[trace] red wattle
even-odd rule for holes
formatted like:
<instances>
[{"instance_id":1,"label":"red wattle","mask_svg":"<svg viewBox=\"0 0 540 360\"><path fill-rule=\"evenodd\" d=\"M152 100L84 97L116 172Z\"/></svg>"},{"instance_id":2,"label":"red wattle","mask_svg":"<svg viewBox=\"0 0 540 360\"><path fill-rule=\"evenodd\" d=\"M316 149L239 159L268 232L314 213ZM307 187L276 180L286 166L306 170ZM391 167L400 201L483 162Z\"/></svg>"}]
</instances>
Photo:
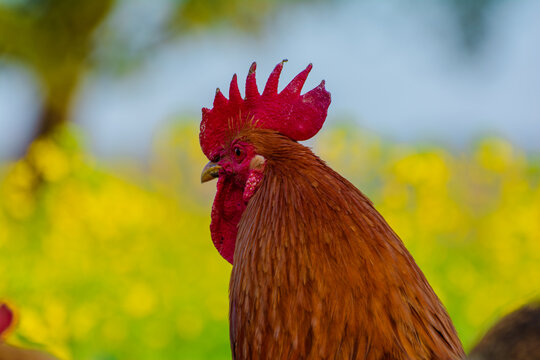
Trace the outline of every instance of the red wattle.
<instances>
[{"instance_id":1,"label":"red wattle","mask_svg":"<svg viewBox=\"0 0 540 360\"><path fill-rule=\"evenodd\" d=\"M217 191L212 208L210 230L213 243L218 251L228 262L233 263L235 245L238 228L238 224L246 206L243 200L244 187L236 183L233 178L223 176L219 176L217 186Z\"/></svg>"}]
</instances>

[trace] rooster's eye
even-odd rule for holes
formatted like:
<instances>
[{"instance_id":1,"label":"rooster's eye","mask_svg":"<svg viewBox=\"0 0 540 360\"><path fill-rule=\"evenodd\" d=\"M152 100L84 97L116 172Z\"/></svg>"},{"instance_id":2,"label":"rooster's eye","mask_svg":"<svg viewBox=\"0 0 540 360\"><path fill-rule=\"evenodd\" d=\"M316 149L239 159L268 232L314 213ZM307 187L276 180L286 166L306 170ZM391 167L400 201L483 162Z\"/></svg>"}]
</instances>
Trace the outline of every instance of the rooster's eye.
<instances>
[{"instance_id":1,"label":"rooster's eye","mask_svg":"<svg viewBox=\"0 0 540 360\"><path fill-rule=\"evenodd\" d=\"M234 150L235 155L238 157L240 157L242 155L242 151L239 147L235 147Z\"/></svg>"}]
</instances>

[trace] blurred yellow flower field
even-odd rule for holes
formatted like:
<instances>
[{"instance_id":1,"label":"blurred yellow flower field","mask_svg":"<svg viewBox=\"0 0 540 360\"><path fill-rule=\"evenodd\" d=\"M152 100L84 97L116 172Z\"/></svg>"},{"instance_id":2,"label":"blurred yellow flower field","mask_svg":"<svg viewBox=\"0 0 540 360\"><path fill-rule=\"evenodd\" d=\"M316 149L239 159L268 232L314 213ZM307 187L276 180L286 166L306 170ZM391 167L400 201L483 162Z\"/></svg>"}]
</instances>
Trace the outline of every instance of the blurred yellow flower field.
<instances>
[{"instance_id":1,"label":"blurred yellow flower field","mask_svg":"<svg viewBox=\"0 0 540 360\"><path fill-rule=\"evenodd\" d=\"M0 189L0 270L4 277L0 285L0 297L8 301L18 312L18 326L8 340L13 343L42 348L63 359L230 359L227 317L229 265L213 248L208 229L214 184L199 185L199 174L206 161L199 148L197 120L182 123L162 137L144 168L122 162L97 162L80 149L78 140L67 130L50 140L39 140L32 145L27 159L2 165ZM540 291L540 159L531 157L500 138L485 138L466 151L449 151L439 147L390 144L372 134L345 125L323 130L313 145L315 152L366 193L404 241L448 309L466 349L501 315L538 296Z\"/></svg>"}]
</instances>

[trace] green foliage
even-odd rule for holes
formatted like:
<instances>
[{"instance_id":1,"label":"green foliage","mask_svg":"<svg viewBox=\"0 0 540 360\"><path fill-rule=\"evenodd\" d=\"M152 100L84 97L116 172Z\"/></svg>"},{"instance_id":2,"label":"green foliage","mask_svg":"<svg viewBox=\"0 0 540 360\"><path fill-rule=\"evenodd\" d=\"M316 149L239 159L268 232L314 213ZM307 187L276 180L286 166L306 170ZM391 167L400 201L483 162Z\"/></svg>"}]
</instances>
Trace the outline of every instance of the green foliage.
<instances>
[{"instance_id":1,"label":"green foliage","mask_svg":"<svg viewBox=\"0 0 540 360\"><path fill-rule=\"evenodd\" d=\"M49 0L24 4L18 6L0 5L0 55L8 56L33 68L44 84L46 92L58 88L68 88L64 91L70 90L69 79L79 72L91 49L91 36L93 31L108 13L114 0L83 1L77 2L66 0Z\"/></svg>"},{"instance_id":2,"label":"green foliage","mask_svg":"<svg viewBox=\"0 0 540 360\"><path fill-rule=\"evenodd\" d=\"M209 0L203 1L189 0L183 2L179 7L173 22L179 29L188 28L197 28L206 27L211 24L222 23L228 23L237 27L251 30L257 27L261 20L264 14L266 14L274 1L268 0L259 0L255 1L237 0L228 1L224 0Z\"/></svg>"},{"instance_id":3,"label":"green foliage","mask_svg":"<svg viewBox=\"0 0 540 360\"><path fill-rule=\"evenodd\" d=\"M180 30L205 28L217 25L226 25L249 32L257 31L267 18L278 10L286 5L290 5L296 3L305 2L305 0L293 0L289 1L283 0L187 0L185 1L178 1L178 6L171 22L174 28Z\"/></svg>"},{"instance_id":4,"label":"green foliage","mask_svg":"<svg viewBox=\"0 0 540 360\"><path fill-rule=\"evenodd\" d=\"M67 115L73 94L87 65L87 60L93 48L93 32L106 16L113 5L114 0L73 1L67 0L29 1L16 6L0 4L0 54L25 65L35 74L42 88L44 100L36 135L44 135L53 131L55 127L67 121Z\"/></svg>"},{"instance_id":5,"label":"green foliage","mask_svg":"<svg viewBox=\"0 0 540 360\"><path fill-rule=\"evenodd\" d=\"M230 359L227 321L229 264L218 255L211 242L208 227L215 184L199 184L200 171L206 162L200 150L196 125L180 125L158 143L149 168L144 172L118 164L106 168L82 153L75 138L67 131L36 142L29 149L29 158L5 165L0 182L0 292L19 313L19 325L8 341L24 345L42 344L43 348L64 359ZM467 348L499 316L538 295L536 281L540 276L540 164L501 139L486 139L477 144L470 152L454 154L435 147L416 147L386 144L376 137L349 127L322 130L314 151L368 194L406 244L449 310ZM38 167L44 182L34 193L35 175L29 168L28 160Z\"/></svg>"}]
</instances>

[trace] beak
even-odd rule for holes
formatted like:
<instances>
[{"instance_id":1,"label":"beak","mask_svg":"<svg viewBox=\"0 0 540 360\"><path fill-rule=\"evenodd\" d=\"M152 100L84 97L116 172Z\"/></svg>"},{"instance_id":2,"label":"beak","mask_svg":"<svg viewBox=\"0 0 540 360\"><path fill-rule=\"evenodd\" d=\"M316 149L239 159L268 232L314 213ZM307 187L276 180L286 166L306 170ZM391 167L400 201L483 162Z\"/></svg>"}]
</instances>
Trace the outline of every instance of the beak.
<instances>
[{"instance_id":1,"label":"beak","mask_svg":"<svg viewBox=\"0 0 540 360\"><path fill-rule=\"evenodd\" d=\"M222 167L216 163L212 162L210 162L206 164L206 165L203 169L201 175L201 183L204 183L214 179L218 177L219 175L219 171Z\"/></svg>"}]
</instances>

